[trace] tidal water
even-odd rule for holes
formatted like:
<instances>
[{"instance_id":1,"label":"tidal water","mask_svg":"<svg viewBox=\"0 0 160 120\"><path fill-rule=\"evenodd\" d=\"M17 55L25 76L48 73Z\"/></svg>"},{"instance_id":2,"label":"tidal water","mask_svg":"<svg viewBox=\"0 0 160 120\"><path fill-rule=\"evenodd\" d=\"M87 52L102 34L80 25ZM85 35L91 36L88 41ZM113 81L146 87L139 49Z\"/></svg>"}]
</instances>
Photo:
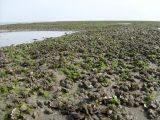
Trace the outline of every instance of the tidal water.
<instances>
[{"instance_id":1,"label":"tidal water","mask_svg":"<svg viewBox=\"0 0 160 120\"><path fill-rule=\"evenodd\" d=\"M31 43L35 41L35 40L38 41L46 39L44 38L53 37L58 37L62 36L66 34L70 34L74 32L72 31L21 31L17 32L19 31L13 32L6 32L2 31L4 32L0 32L0 47L3 47L12 45L16 45L26 43Z\"/></svg>"}]
</instances>

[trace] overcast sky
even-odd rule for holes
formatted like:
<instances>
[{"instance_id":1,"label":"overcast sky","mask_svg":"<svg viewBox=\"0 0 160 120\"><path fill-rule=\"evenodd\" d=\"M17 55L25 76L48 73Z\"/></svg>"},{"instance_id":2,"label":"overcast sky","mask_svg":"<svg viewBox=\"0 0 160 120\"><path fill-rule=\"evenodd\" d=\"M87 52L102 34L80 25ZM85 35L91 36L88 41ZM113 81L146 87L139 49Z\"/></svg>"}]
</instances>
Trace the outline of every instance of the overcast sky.
<instances>
[{"instance_id":1,"label":"overcast sky","mask_svg":"<svg viewBox=\"0 0 160 120\"><path fill-rule=\"evenodd\" d=\"M47 21L66 21L73 20L71 21L78 20L147 20L160 21L160 0L0 0L0 22L26 22Z\"/></svg>"}]
</instances>

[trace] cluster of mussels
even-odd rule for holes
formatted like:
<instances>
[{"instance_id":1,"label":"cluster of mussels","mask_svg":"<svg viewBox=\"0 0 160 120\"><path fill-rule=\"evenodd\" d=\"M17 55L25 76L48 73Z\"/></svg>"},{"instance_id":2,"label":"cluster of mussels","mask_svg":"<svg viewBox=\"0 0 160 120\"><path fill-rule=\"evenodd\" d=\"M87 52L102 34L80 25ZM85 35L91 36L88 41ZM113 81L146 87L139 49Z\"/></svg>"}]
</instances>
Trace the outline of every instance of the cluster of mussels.
<instances>
[{"instance_id":1,"label":"cluster of mussels","mask_svg":"<svg viewBox=\"0 0 160 120\"><path fill-rule=\"evenodd\" d=\"M143 119L160 120L160 40L160 31L156 30L150 26L147 27L130 25L128 26L116 25L118 26L109 26L105 28L85 31L68 35L58 38L48 38L44 41L29 44L0 48L0 119L9 120L32 120L36 119L41 120L138 120Z\"/></svg>"}]
</instances>

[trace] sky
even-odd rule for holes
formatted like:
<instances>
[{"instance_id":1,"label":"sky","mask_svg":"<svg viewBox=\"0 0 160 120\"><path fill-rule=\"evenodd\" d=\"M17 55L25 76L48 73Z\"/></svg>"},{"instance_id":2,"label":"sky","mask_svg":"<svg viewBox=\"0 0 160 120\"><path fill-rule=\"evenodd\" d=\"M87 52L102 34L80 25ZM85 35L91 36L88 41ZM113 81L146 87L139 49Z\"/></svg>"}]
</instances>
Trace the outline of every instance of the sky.
<instances>
[{"instance_id":1,"label":"sky","mask_svg":"<svg viewBox=\"0 0 160 120\"><path fill-rule=\"evenodd\" d=\"M156 21L160 21L160 0L0 0L0 23L21 22L31 22L52 21L76 21L95 20L135 20Z\"/></svg>"}]
</instances>

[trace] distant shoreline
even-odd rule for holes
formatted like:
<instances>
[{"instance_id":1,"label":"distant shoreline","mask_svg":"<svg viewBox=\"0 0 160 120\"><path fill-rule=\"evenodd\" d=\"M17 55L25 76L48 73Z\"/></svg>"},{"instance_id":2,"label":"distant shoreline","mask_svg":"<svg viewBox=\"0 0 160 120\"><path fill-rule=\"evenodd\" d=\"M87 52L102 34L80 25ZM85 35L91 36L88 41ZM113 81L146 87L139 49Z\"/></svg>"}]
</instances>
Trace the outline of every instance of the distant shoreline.
<instances>
[{"instance_id":1,"label":"distant shoreline","mask_svg":"<svg viewBox=\"0 0 160 120\"><path fill-rule=\"evenodd\" d=\"M5 25L14 24L18 24L16 23L0 23L0 25Z\"/></svg>"},{"instance_id":2,"label":"distant shoreline","mask_svg":"<svg viewBox=\"0 0 160 120\"><path fill-rule=\"evenodd\" d=\"M64 22L61 21L57 22L48 22L26 23L0 23L0 30L7 32L8 30L9 32L16 31L29 31L33 30L39 31L43 30L48 31L46 30L53 31L64 31L68 30L69 31L73 30L76 31L95 30L109 27L110 26L122 26L127 25L140 26L147 27L149 25L153 27L154 27L154 29L160 28L160 22L154 22L144 21L146 22L138 21L140 22L134 21L70 21Z\"/></svg>"}]
</instances>

